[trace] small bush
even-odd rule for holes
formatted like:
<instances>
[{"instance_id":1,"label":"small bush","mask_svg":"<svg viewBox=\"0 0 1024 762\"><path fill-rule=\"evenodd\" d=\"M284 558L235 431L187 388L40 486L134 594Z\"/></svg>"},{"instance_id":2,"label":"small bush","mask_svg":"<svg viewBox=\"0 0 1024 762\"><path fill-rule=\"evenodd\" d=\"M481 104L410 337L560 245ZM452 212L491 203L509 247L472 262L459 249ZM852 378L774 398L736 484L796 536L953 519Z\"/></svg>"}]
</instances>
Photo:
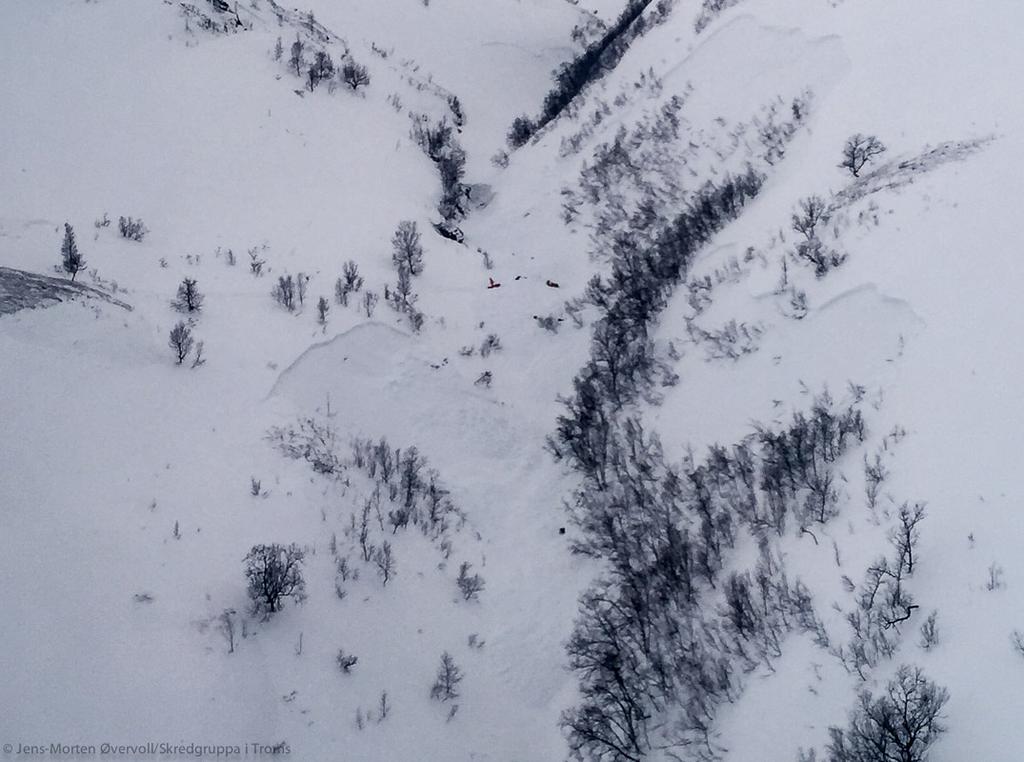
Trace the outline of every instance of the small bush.
<instances>
[{"instance_id":1,"label":"small bush","mask_svg":"<svg viewBox=\"0 0 1024 762\"><path fill-rule=\"evenodd\" d=\"M121 236L127 239L138 241L142 241L147 233L149 232L141 219L137 219L121 216L119 219L118 228Z\"/></svg>"},{"instance_id":2,"label":"small bush","mask_svg":"<svg viewBox=\"0 0 1024 762\"><path fill-rule=\"evenodd\" d=\"M349 295L353 293L358 293L362 287L364 280L359 274L357 265L353 260L349 260L344 264L342 277L337 279L335 286L335 297L338 303L347 307Z\"/></svg>"},{"instance_id":3,"label":"small bush","mask_svg":"<svg viewBox=\"0 0 1024 762\"><path fill-rule=\"evenodd\" d=\"M797 261L810 264L814 269L815 276L819 278L823 277L846 261L847 255L825 245L819 238L813 236L807 240L799 242L795 247L794 255Z\"/></svg>"},{"instance_id":4,"label":"small bush","mask_svg":"<svg viewBox=\"0 0 1024 762\"><path fill-rule=\"evenodd\" d=\"M177 295L173 305L178 311L192 313L200 310L204 300L204 296L200 293L197 287L197 280L185 277L179 286L177 291Z\"/></svg>"},{"instance_id":5,"label":"small bush","mask_svg":"<svg viewBox=\"0 0 1024 762\"><path fill-rule=\"evenodd\" d=\"M71 280L74 281L76 275L85 268L86 263L77 246L75 235L73 228L70 224L64 223L65 233L61 248L62 264L62 269L71 276Z\"/></svg>"},{"instance_id":6,"label":"small bush","mask_svg":"<svg viewBox=\"0 0 1024 762\"><path fill-rule=\"evenodd\" d=\"M501 350L502 346L500 340L497 334L491 333L485 338L480 347L480 355L483 357L488 357L492 352Z\"/></svg>"},{"instance_id":7,"label":"small bush","mask_svg":"<svg viewBox=\"0 0 1024 762\"><path fill-rule=\"evenodd\" d=\"M537 128L536 124L526 115L521 115L514 119L507 134L507 143L511 148L516 149L526 144L535 132ZM506 166L508 158L506 154L504 161Z\"/></svg>"},{"instance_id":8,"label":"small bush","mask_svg":"<svg viewBox=\"0 0 1024 762\"><path fill-rule=\"evenodd\" d=\"M362 302L362 308L367 318L372 318L376 305L379 300L379 296L375 292L367 290L364 294Z\"/></svg>"},{"instance_id":9,"label":"small bush","mask_svg":"<svg viewBox=\"0 0 1024 762\"><path fill-rule=\"evenodd\" d=\"M336 662L339 669L343 673L348 674L358 661L358 657L353 655L346 654L344 649L339 649L336 658Z\"/></svg>"},{"instance_id":10,"label":"small bush","mask_svg":"<svg viewBox=\"0 0 1024 762\"><path fill-rule=\"evenodd\" d=\"M533 316L539 326L545 330L554 333L558 333L559 320L552 315L544 316Z\"/></svg>"},{"instance_id":11,"label":"small bush","mask_svg":"<svg viewBox=\"0 0 1024 762\"><path fill-rule=\"evenodd\" d=\"M194 345L194 340L190 328L183 322L178 322L172 329L169 336L169 346L175 354L177 360L177 364L181 365L191 352Z\"/></svg>"},{"instance_id":12,"label":"small bush","mask_svg":"<svg viewBox=\"0 0 1024 762\"><path fill-rule=\"evenodd\" d=\"M478 574L474 574L470 575L471 564L467 562L463 562L460 567L460 571L457 580L457 585L465 600L475 600L484 589L485 585L483 578Z\"/></svg>"},{"instance_id":13,"label":"small bush","mask_svg":"<svg viewBox=\"0 0 1024 762\"><path fill-rule=\"evenodd\" d=\"M446 650L441 657L441 663L438 670L435 682L430 691L431 698L443 702L459 698L458 686L464 677L461 670L455 663L451 655Z\"/></svg>"},{"instance_id":14,"label":"small bush","mask_svg":"<svg viewBox=\"0 0 1024 762\"><path fill-rule=\"evenodd\" d=\"M272 291L272 295L275 300L289 311L294 311L295 305L296 288L294 278L290 275L285 276L279 276L278 281Z\"/></svg>"},{"instance_id":15,"label":"small bush","mask_svg":"<svg viewBox=\"0 0 1024 762\"><path fill-rule=\"evenodd\" d=\"M925 650L930 650L937 646L939 642L939 633L937 625L937 611L933 610L922 625L920 629L921 635L920 646Z\"/></svg>"}]
</instances>

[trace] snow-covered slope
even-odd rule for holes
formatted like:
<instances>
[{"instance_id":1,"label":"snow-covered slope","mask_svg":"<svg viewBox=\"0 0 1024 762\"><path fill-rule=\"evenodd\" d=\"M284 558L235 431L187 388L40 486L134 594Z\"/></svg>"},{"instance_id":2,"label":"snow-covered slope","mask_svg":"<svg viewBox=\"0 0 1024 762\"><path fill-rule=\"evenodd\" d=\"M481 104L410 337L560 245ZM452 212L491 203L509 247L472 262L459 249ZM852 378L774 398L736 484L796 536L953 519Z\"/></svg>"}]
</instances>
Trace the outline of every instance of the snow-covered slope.
<instances>
[{"instance_id":1,"label":"snow-covered slope","mask_svg":"<svg viewBox=\"0 0 1024 762\"><path fill-rule=\"evenodd\" d=\"M299 14L266 0L238 2L239 28L214 33L179 3L129 0L13 0L0 30L0 267L57 276L64 222L72 224L87 265L76 280L109 296L11 305L28 276L0 274L0 580L0 743L280 745L298 760L556 760L569 754L561 714L585 702L566 653L581 596L609 564L570 552L586 533L567 514L589 484L545 445L588 357L601 306L580 301L593 274L607 275L628 241L647 251L701 189L750 168L762 179L758 194L700 250L649 325L658 382L619 411L659 435L666 461L687 472L712 444L737 445L761 426L780 429L824 391L862 411L866 433L834 462L836 517L820 524L796 519L767 540L791 582L803 581L830 648L791 626L776 655L737 672L728 700L716 703L704 747L678 746L682 697L648 712L650 759L796 760L799 748L824 750L830 726L844 726L859 689L879 691L901 663L916 664L951 694L930 760L1018 760L1024 741L1017 717L1024 660L1010 639L1024 624L1024 577L1014 560L1023 538L1013 460L1020 448L1013 391L1023 369L1013 339L1023 330L1013 201L1023 195L1024 127L1015 78L1024 65L1015 34L1019 4L790 0L728 2L695 30L701 3L659 2L659 18L571 107L507 160L491 163L514 116L537 113L555 67L579 52L572 28L616 18L620 4L534 0L315 0ZM903 502L926 504L910 589L917 606L890 653L859 675L835 655L851 638L846 619L868 567L891 548L886 537ZM458 221L465 243L435 235L442 182L410 130L413 119L454 122L453 96L465 117L455 136L467 153L465 181L490 202ZM255 543L296 543L305 553L306 600L265 619L250 611L242 560ZM421 510L406 528L388 520L403 501L353 453L352 440L381 440L423 457L421 507L431 478L450 509L438 523ZM383 297L396 287L390 240L400 220L415 220L422 235L425 268L412 282L425 321L418 332ZM307 88L287 62L294 38L367 66L370 85ZM791 215L812 194L830 205L819 237L846 260L820 278L796 257ZM855 178L837 166L844 141L856 132L877 135L888 148ZM281 444L314 430L332 435L333 474ZM167 333L184 318L205 348L201 366L175 365ZM458 698L440 703L430 697L442 651L464 671ZM754 533L741 528L720 572L751 570L759 555ZM183 278L195 279L206 300L200 313L185 317L169 304ZM284 274L307 281L304 302L288 312L269 293ZM369 545L393 547L396 568L386 580L357 535L367 505ZM356 261L366 285L343 306L334 295L345 261ZM887 472L873 510L865 504L865 466L878 454ZM464 561L487 583L477 600L465 600L455 580ZM150 232L139 242L118 235L119 216L142 218ZM918 628L937 609L939 645L923 650ZM709 619L724 605L719 585L699 592ZM223 23L236 17L197 0L194 7ZM347 674L335 664L339 648L359 659ZM361 301L366 290L381 296L371 316ZM322 295L331 307L321 323L315 304Z\"/></svg>"}]
</instances>

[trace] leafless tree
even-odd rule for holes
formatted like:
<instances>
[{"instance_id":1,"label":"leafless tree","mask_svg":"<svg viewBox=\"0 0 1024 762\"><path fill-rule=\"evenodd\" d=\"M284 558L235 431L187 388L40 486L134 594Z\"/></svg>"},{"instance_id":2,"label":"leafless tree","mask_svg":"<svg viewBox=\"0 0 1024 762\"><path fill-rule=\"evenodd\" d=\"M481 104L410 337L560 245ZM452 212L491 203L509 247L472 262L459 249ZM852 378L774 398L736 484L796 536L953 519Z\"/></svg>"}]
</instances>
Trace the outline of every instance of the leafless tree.
<instances>
[{"instance_id":1,"label":"leafless tree","mask_svg":"<svg viewBox=\"0 0 1024 762\"><path fill-rule=\"evenodd\" d=\"M933 610L922 624L920 629L921 635L920 645L925 651L930 650L939 644L939 633L937 623L937 610Z\"/></svg>"},{"instance_id":2,"label":"leafless tree","mask_svg":"<svg viewBox=\"0 0 1024 762\"><path fill-rule=\"evenodd\" d=\"M792 214L792 226L793 230L800 233L808 240L815 236L817 224L828 221L829 210L826 202L819 196L814 195L800 200L798 212Z\"/></svg>"},{"instance_id":3,"label":"leafless tree","mask_svg":"<svg viewBox=\"0 0 1024 762\"><path fill-rule=\"evenodd\" d=\"M839 167L849 170L853 177L859 177L859 173L867 163L887 150L885 145L874 136L869 136L858 133L847 139L843 149L842 160Z\"/></svg>"},{"instance_id":4,"label":"leafless tree","mask_svg":"<svg viewBox=\"0 0 1024 762\"><path fill-rule=\"evenodd\" d=\"M366 67L351 60L347 60L343 65L341 69L341 75L344 82L355 92L359 87L368 86L370 82L370 77Z\"/></svg>"},{"instance_id":5,"label":"leafless tree","mask_svg":"<svg viewBox=\"0 0 1024 762\"><path fill-rule=\"evenodd\" d=\"M466 601L477 599L479 594L485 587L485 583L481 575L477 574L470 575L471 564L468 562L462 562L456 584Z\"/></svg>"},{"instance_id":6,"label":"leafless tree","mask_svg":"<svg viewBox=\"0 0 1024 762\"><path fill-rule=\"evenodd\" d=\"M201 308L205 297L200 293L197 287L197 280L186 277L179 286L177 291L177 295L173 305L179 311L189 313L199 311Z\"/></svg>"},{"instance_id":7,"label":"leafless tree","mask_svg":"<svg viewBox=\"0 0 1024 762\"><path fill-rule=\"evenodd\" d=\"M221 632L228 644L229 649L228 654L233 653L235 649L235 642L236 634L234 618L235 613L235 609L225 609L218 618L219 627Z\"/></svg>"},{"instance_id":8,"label":"leafless tree","mask_svg":"<svg viewBox=\"0 0 1024 762\"><path fill-rule=\"evenodd\" d=\"M294 543L287 546L276 544L265 545L261 544L253 546L245 558L245 573L248 583L248 591L255 613L261 612L268 616L280 610L286 597L300 602L305 599L305 585L301 571L305 553Z\"/></svg>"},{"instance_id":9,"label":"leafless tree","mask_svg":"<svg viewBox=\"0 0 1024 762\"><path fill-rule=\"evenodd\" d=\"M265 260L259 259L259 254L258 249L254 247L247 252L250 258L250 271L254 276L259 277L262 273L262 267L265 263Z\"/></svg>"},{"instance_id":10,"label":"leafless tree","mask_svg":"<svg viewBox=\"0 0 1024 762\"><path fill-rule=\"evenodd\" d=\"M452 656L446 650L442 655L435 682L430 691L431 698L443 702L459 698L458 686L463 678L462 670L456 665Z\"/></svg>"},{"instance_id":11,"label":"leafless tree","mask_svg":"<svg viewBox=\"0 0 1024 762\"><path fill-rule=\"evenodd\" d=\"M176 355L177 364L181 365L190 353L194 345L194 340L192 336L190 328L183 322L178 322L172 329L169 336L169 345Z\"/></svg>"},{"instance_id":12,"label":"leafless tree","mask_svg":"<svg viewBox=\"0 0 1024 762\"><path fill-rule=\"evenodd\" d=\"M940 713L949 698L948 691L927 679L919 668L903 665L898 670L894 679L888 683L884 693L876 698L866 691L861 692L847 728L829 727L830 741L827 748L829 762L879 762L883 760L897 762L924 762L929 748L946 729L940 722Z\"/></svg>"},{"instance_id":13,"label":"leafless tree","mask_svg":"<svg viewBox=\"0 0 1024 762\"><path fill-rule=\"evenodd\" d=\"M898 559L905 565L908 576L913 573L915 564L915 550L919 539L920 533L918 526L925 516L924 504L916 502L912 508L905 502L901 507L899 513L900 524L893 531L890 538L897 551Z\"/></svg>"},{"instance_id":14,"label":"leafless tree","mask_svg":"<svg viewBox=\"0 0 1024 762\"><path fill-rule=\"evenodd\" d=\"M337 302L343 306L347 306L348 300L350 294L359 292L363 285L363 278L359 274L357 264L352 260L348 260L343 267L343 274L342 278L338 278L335 285L335 295Z\"/></svg>"},{"instance_id":15,"label":"leafless tree","mask_svg":"<svg viewBox=\"0 0 1024 762\"><path fill-rule=\"evenodd\" d=\"M390 542L384 541L374 556L374 561L377 567L382 580L385 586L395 573L395 559Z\"/></svg>"},{"instance_id":16,"label":"leafless tree","mask_svg":"<svg viewBox=\"0 0 1024 762\"><path fill-rule=\"evenodd\" d=\"M367 318L372 318L376 305L379 299L378 295L372 291L368 290L364 292L362 303L363 309Z\"/></svg>"},{"instance_id":17,"label":"leafless tree","mask_svg":"<svg viewBox=\"0 0 1024 762\"><path fill-rule=\"evenodd\" d=\"M405 220L400 222L392 238L393 251L392 256L396 269L401 270L403 264L408 270L410 275L415 276L420 274L423 269L423 251L420 234L414 221Z\"/></svg>"},{"instance_id":18,"label":"leafless tree","mask_svg":"<svg viewBox=\"0 0 1024 762\"><path fill-rule=\"evenodd\" d=\"M281 275L278 280L272 291L272 295L277 302L283 306L289 311L294 311L295 307L295 298L296 290L294 278L290 275Z\"/></svg>"},{"instance_id":19,"label":"leafless tree","mask_svg":"<svg viewBox=\"0 0 1024 762\"><path fill-rule=\"evenodd\" d=\"M77 273L85 269L85 261L78 249L73 228L70 224L64 223L65 233L61 248L62 263L62 267L65 272L71 276L73 282Z\"/></svg>"},{"instance_id":20,"label":"leafless tree","mask_svg":"<svg viewBox=\"0 0 1024 762\"><path fill-rule=\"evenodd\" d=\"M291 56L289 60L290 65L294 68L297 76L301 76L301 71L303 64L304 43L297 34L296 40L291 44Z\"/></svg>"},{"instance_id":21,"label":"leafless tree","mask_svg":"<svg viewBox=\"0 0 1024 762\"><path fill-rule=\"evenodd\" d=\"M313 62L308 69L308 86L311 91L315 90L316 86L322 81L327 80L334 76L335 70L335 66L333 61L328 53L322 50L315 53Z\"/></svg>"}]
</instances>

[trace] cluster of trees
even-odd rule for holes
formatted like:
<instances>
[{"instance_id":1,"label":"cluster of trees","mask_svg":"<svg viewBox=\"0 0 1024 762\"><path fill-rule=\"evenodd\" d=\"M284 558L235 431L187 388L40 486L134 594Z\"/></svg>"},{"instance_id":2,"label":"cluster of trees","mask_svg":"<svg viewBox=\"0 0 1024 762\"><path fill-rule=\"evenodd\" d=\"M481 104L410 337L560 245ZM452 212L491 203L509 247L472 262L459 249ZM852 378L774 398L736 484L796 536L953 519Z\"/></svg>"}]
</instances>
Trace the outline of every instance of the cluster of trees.
<instances>
[{"instance_id":1,"label":"cluster of trees","mask_svg":"<svg viewBox=\"0 0 1024 762\"><path fill-rule=\"evenodd\" d=\"M701 32L723 11L739 2L739 0L703 0L700 12L694 23L694 28L697 33Z\"/></svg>"},{"instance_id":2,"label":"cluster of trees","mask_svg":"<svg viewBox=\"0 0 1024 762\"><path fill-rule=\"evenodd\" d=\"M637 420L622 413L635 399L652 395L660 373L649 330L673 288L683 280L697 251L758 193L764 176L751 167L693 192L684 210L648 242L635 236L615 235L611 242L611 273L591 280L582 299L602 312L593 327L590 359L573 381L574 393L567 398L548 446L557 459L567 460L584 478L570 512L579 532L573 550L604 560L610 570L581 598L579 615L567 648L571 664L579 676L581 701L561 718L574 753L594 759L637 760L660 743L687 745L697 759L716 757L710 726L719 703L736 698L743 671L778 655L782 634L794 628L821 633L807 591L800 583L790 584L767 539L783 532L789 516L801 527L831 518L836 504L834 464L851 441L864 437L861 414L852 406L839 410L827 394L817 398L809 414L798 414L781 430L762 428L731 448L713 447L702 463L665 464L657 438L646 434ZM742 527L761 540L761 555L754 569L724 574L728 553ZM677 721L653 740L650 720L671 707ZM626 152L624 140L611 145L601 165L612 168L626 163L610 158ZM671 111L661 125L672 130Z\"/></svg>"},{"instance_id":3,"label":"cluster of trees","mask_svg":"<svg viewBox=\"0 0 1024 762\"><path fill-rule=\"evenodd\" d=\"M806 119L810 111L812 96L811 91L805 90L787 105L780 96L764 110L762 116L756 120L758 137L762 150L762 158L771 166L784 158L786 149L798 129Z\"/></svg>"},{"instance_id":4,"label":"cluster of trees","mask_svg":"<svg viewBox=\"0 0 1024 762\"><path fill-rule=\"evenodd\" d=\"M360 512L352 514L347 533L363 562L374 564L384 585L394 576L396 568L395 554L389 541L381 539L375 541L375 535L394 534L412 524L437 545L447 559L451 551L450 529L460 529L466 517L453 503L436 470L432 469L414 446L403 449L392 447L385 438L378 441L353 439L349 465L361 470L372 480L373 487L364 500ZM475 599L484 588L483 577L469 574L470 564L463 563L456 584L466 600ZM339 571L336 587L342 597L344 583L347 579L347 557L339 556Z\"/></svg>"},{"instance_id":5,"label":"cluster of trees","mask_svg":"<svg viewBox=\"0 0 1024 762\"><path fill-rule=\"evenodd\" d=\"M303 305L308 288L310 276L300 272L296 277L289 274L279 276L277 281L271 290L271 294L275 301L290 312Z\"/></svg>"},{"instance_id":6,"label":"cluster of trees","mask_svg":"<svg viewBox=\"0 0 1024 762\"><path fill-rule=\"evenodd\" d=\"M271 295L276 302L291 313L304 305L311 276L301 271L296 277L289 274L279 276L271 290ZM353 295L362 291L364 283L357 264L353 260L349 260L343 265L342 276L336 279L334 286L334 299L337 304L347 307ZM367 318L372 317L379 296L374 292L365 290L358 306L365 312ZM325 327L330 310L331 303L328 297L321 295L316 301L316 314L318 323ZM250 250L252 268L254 275L260 275L264 261L256 259L255 250Z\"/></svg>"},{"instance_id":7,"label":"cluster of trees","mask_svg":"<svg viewBox=\"0 0 1024 762\"><path fill-rule=\"evenodd\" d=\"M763 463L760 487L765 496L767 511L750 517L753 524L770 529L781 536L784 531L787 512L793 514L803 528L815 523L824 524L838 513L833 465L846 449L851 439L864 442L864 424L860 410L850 405L844 410L836 410L831 396L826 392L814 400L809 417L802 412L795 412L787 429L776 432L758 426L757 435Z\"/></svg>"},{"instance_id":8,"label":"cluster of trees","mask_svg":"<svg viewBox=\"0 0 1024 762\"><path fill-rule=\"evenodd\" d=\"M453 128L445 119L433 124L425 115L412 114L411 137L437 166L441 178L442 194L438 209L443 221L450 223L462 218L466 212L465 204L468 188L463 182L465 171L466 153L456 138Z\"/></svg>"},{"instance_id":9,"label":"cluster of trees","mask_svg":"<svg viewBox=\"0 0 1024 762\"><path fill-rule=\"evenodd\" d=\"M466 515L453 502L437 471L431 468L415 446L394 449L384 437L377 441L355 438L352 443L350 464L363 472L375 482L375 496L368 501L382 524L387 523L393 533L412 524L417 527L427 536L438 542L445 540L452 529L459 529L464 523ZM384 518L379 505L384 498L393 506Z\"/></svg>"},{"instance_id":10,"label":"cluster of trees","mask_svg":"<svg viewBox=\"0 0 1024 762\"><path fill-rule=\"evenodd\" d=\"M688 336L696 344L703 344L708 359L737 359L744 355L757 351L763 330L758 324L749 325L744 322L738 323L734 318L727 321L721 328L710 330L702 329L693 319L687 319L686 323Z\"/></svg>"},{"instance_id":11,"label":"cluster of trees","mask_svg":"<svg viewBox=\"0 0 1024 762\"><path fill-rule=\"evenodd\" d=\"M539 130L558 117L585 88L616 66L632 42L646 32L650 27L666 17L671 7L670 0L629 0L620 15L601 37L593 41L575 58L562 64L554 73L554 85L545 97L540 114L535 120L523 114L514 120L507 136L508 143L513 149L522 146ZM656 9L655 13L648 17L642 15L653 3Z\"/></svg>"},{"instance_id":12,"label":"cluster of trees","mask_svg":"<svg viewBox=\"0 0 1024 762\"><path fill-rule=\"evenodd\" d=\"M287 457L304 460L309 463L315 472L327 475L340 474L346 465L339 455L339 445L336 431L328 423L323 423L312 417L299 419L297 424L289 426L274 426L269 429L266 439Z\"/></svg>"},{"instance_id":13,"label":"cluster of trees","mask_svg":"<svg viewBox=\"0 0 1024 762\"><path fill-rule=\"evenodd\" d=\"M358 265L352 260L348 260L343 266L342 277L335 280L335 301L342 306L347 306L352 295L363 291L364 279L359 273ZM362 292L363 296L358 305L367 318L372 318L379 297L376 292L367 289ZM322 297L321 304L325 303L326 299Z\"/></svg>"},{"instance_id":14,"label":"cluster of trees","mask_svg":"<svg viewBox=\"0 0 1024 762\"><path fill-rule=\"evenodd\" d=\"M868 567L863 582L857 591L855 608L844 616L851 629L852 635L848 644L835 646L831 649L848 670L864 680L881 659L893 656L899 643L901 625L909 620L918 607L906 586L907 580L913 573L916 562L915 551L919 536L919 525L925 516L924 505L904 505L900 508L899 522L889 535L894 552L892 557L881 556Z\"/></svg>"},{"instance_id":15,"label":"cluster of trees","mask_svg":"<svg viewBox=\"0 0 1024 762\"><path fill-rule=\"evenodd\" d=\"M680 179L683 169L679 154L693 149L683 148L678 143L683 123L680 113L685 102L683 97L677 95L668 99L657 112L642 120L630 130L621 127L612 140L598 145L594 150L592 158L582 164L577 188L563 188L563 220L569 223L578 215L582 205L587 204L594 208L594 237L600 241L614 240L617 235L639 236L646 246L652 243L650 235L659 229L658 219L672 202L683 195Z\"/></svg>"},{"instance_id":16,"label":"cluster of trees","mask_svg":"<svg viewBox=\"0 0 1024 762\"><path fill-rule=\"evenodd\" d=\"M407 315L412 331L419 331L422 327L425 315L414 307L419 297L412 290L412 278L423 272L423 251L420 234L414 221L401 221L392 238L392 261L397 273L397 281L393 288L385 288L385 296L390 305L397 311Z\"/></svg>"},{"instance_id":17,"label":"cluster of trees","mask_svg":"<svg viewBox=\"0 0 1024 762\"><path fill-rule=\"evenodd\" d=\"M375 535L395 534L411 525L416 527L448 557L452 550L451 533L461 529L466 519L464 512L453 502L437 471L431 467L415 446L395 448L386 440L352 439L349 457L343 458L336 431L328 424L313 418L304 418L293 425L270 428L266 438L286 456L307 461L315 472L340 478L349 468L355 468L367 476L373 484L358 513L353 513L346 532L364 562L375 566L385 585L396 572L396 559L390 542L374 539ZM484 588L484 579L478 574L470 574L470 564L464 562L455 583L466 600L475 599ZM336 539L331 547L338 564L338 597L344 596L343 584L353 575L347 556L338 554Z\"/></svg>"},{"instance_id":18,"label":"cluster of trees","mask_svg":"<svg viewBox=\"0 0 1024 762\"><path fill-rule=\"evenodd\" d=\"M338 278L335 283L335 299L338 304L342 306L347 306L349 299L352 294L357 293L362 289L364 283L364 279L359 273L357 264L352 260L348 260L343 266L342 277Z\"/></svg>"},{"instance_id":19,"label":"cluster of trees","mask_svg":"<svg viewBox=\"0 0 1024 762\"><path fill-rule=\"evenodd\" d=\"M929 680L919 668L902 664L881 695L875 696L865 690L859 694L856 707L851 713L848 728L830 727L825 762L878 762L891 760L899 762L925 762L929 748L946 730L941 721L941 712L949 697L948 691ZM814 762L817 754L804 755L805 762Z\"/></svg>"},{"instance_id":20,"label":"cluster of trees","mask_svg":"<svg viewBox=\"0 0 1024 762\"><path fill-rule=\"evenodd\" d=\"M312 92L323 82L328 82L332 93L336 78L342 84L348 86L353 92L370 84L370 76L366 67L356 62L346 50L340 66L336 65L329 53L321 49L311 49L300 32L291 44L287 63L297 76L305 78L308 89ZM274 52L274 60L281 60L285 51L280 37L276 41Z\"/></svg>"},{"instance_id":21,"label":"cluster of trees","mask_svg":"<svg viewBox=\"0 0 1024 762\"><path fill-rule=\"evenodd\" d=\"M149 230L144 224L141 218L137 219L130 217L120 216L118 223L118 228L120 235L124 238L136 241L142 241Z\"/></svg>"},{"instance_id":22,"label":"cluster of trees","mask_svg":"<svg viewBox=\"0 0 1024 762\"><path fill-rule=\"evenodd\" d=\"M808 264L813 267L817 278L823 277L846 260L846 255L827 246L821 239L819 231L828 224L833 209L819 196L813 195L800 201L797 212L792 215L791 228L804 238L796 244L793 256L796 261Z\"/></svg>"},{"instance_id":23,"label":"cluster of trees","mask_svg":"<svg viewBox=\"0 0 1024 762\"><path fill-rule=\"evenodd\" d=\"M818 634L821 630L805 586L790 582L767 539L784 526L786 513L804 524L812 494L813 474L828 474L850 439L858 435L860 415L854 408L838 409L823 394L808 415L796 414L788 427L779 431L759 430L731 448L712 446L703 462L666 463L656 436L648 435L634 417L611 422L604 433L610 448L607 457L576 497L571 516L580 533L573 541L573 551L604 560L608 572L584 595L568 649L571 667L579 673L582 701L562 717L573 751L593 759L639 760L657 743L689 746L697 759L714 759L718 754L711 732L717 706L738 696L744 673L779 656L784 635L795 629ZM758 538L761 555L753 570L724 573L741 528ZM657 742L651 738L650 718L670 708L678 716Z\"/></svg>"},{"instance_id":24,"label":"cluster of trees","mask_svg":"<svg viewBox=\"0 0 1024 762\"><path fill-rule=\"evenodd\" d=\"M185 31L191 33L193 22L200 29L216 34L220 33L227 34L246 28L237 13L237 8L232 12L226 0L209 0L214 11L229 16L219 22L209 15L200 10L195 4L184 2L180 3L182 15L185 19Z\"/></svg>"},{"instance_id":25,"label":"cluster of trees","mask_svg":"<svg viewBox=\"0 0 1024 762\"><path fill-rule=\"evenodd\" d=\"M594 276L588 284L583 298L604 314L594 325L590 360L573 380L574 394L563 401L564 413L558 418L556 434L548 442L557 459L565 458L600 488L606 484L604 465L608 462L609 430L613 416L639 395L651 391L658 368L649 332L652 321L663 307L672 289L683 279L696 252L730 220L738 215L746 201L757 193L764 178L750 166L742 174L726 176L718 186L710 182L694 193L686 209L664 228L651 247L640 247L635 240L621 235L614 243L611 272L607 277Z\"/></svg>"}]
</instances>

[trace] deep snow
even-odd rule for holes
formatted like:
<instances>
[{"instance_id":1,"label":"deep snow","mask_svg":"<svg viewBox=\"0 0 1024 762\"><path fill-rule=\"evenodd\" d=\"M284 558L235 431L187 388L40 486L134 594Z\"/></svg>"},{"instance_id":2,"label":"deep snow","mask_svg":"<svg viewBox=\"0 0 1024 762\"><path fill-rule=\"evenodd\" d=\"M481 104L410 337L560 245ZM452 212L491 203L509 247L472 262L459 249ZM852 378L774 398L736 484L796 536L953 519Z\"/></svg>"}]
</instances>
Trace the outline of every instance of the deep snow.
<instances>
[{"instance_id":1,"label":"deep snow","mask_svg":"<svg viewBox=\"0 0 1024 762\"><path fill-rule=\"evenodd\" d=\"M920 613L906 629L902 651L871 678L877 687L901 660L919 663L952 694L934 761L1020 759L1023 659L1010 647L1010 631L1024 627L1017 457L1021 268L1013 201L1023 196L1024 133L1016 76L1024 67L1016 30L1023 17L1018 3L743 1L694 33L695 3L678 2L666 22L643 36L580 107L580 120L561 119L501 169L489 163L514 115L536 110L584 10L556 0L312 2L318 20L342 36L373 77L364 93L309 91L269 54L277 36L293 38L263 7L251 31L223 36L186 30L175 4L127 0L8 2L0 35L0 265L53 275L64 221L74 224L95 284L134 309L86 299L0 316L0 536L3 540L0 634L0 743L288 742L294 759L551 761L566 756L557 715L577 699L562 647L575 617L575 601L598 568L567 551L563 505L577 481L543 449L573 375L587 358L588 333L566 320L556 335L540 329L532 316L555 314L606 264L583 219L568 227L561 219L562 188L573 185L594 147L690 85L682 113L693 133L719 148L716 123L749 124L772 99L814 91L812 115L770 173L762 195L699 256L695 276L741 262L741 274L714 288L712 305L695 320L707 329L734 319L763 329L755 352L735 360L711 360L685 337L691 309L681 287L662 316L656 338L682 347L678 383L641 411L672 457L747 435L754 421L782 420L825 386L842 396L849 381L866 387L869 440L845 460L842 511L814 545L805 535L782 542L789 572L811 586L819 614L840 634L841 574L857 581L885 541L863 504L861 462L895 425L908 432L888 457L887 496L928 503L913 591L924 612L938 608L942 644L927 654L916 646ZM329 420L343 439L366 435L421 449L467 516L448 561L414 530L394 536L398 574L385 588L370 565L339 601L328 544L342 534L366 484L330 482L267 443L266 430L310 414ZM794 636L777 663L750 676L741 700L719 713L717 736L730 760L794 760L798 748L824 744L828 725L843 723L859 684L829 654ZM851 180L836 166L843 139L857 131L879 134L893 157L911 157L943 141L994 138L977 152L853 203L836 232L848 261L821 281L791 261L788 276L808 293L808 315L794 321L775 292L798 198L841 191ZM434 236L437 172L409 136L409 119L387 100L439 117L446 92L465 105L469 180L491 184L495 200L463 222L467 247ZM424 235L426 268L414 282L427 323L417 335L382 300L372 318L333 303L326 328L316 324L314 307L351 257L375 292L394 280L388 239L401 219L415 219ZM246 610L242 558L254 542L305 545L308 599L264 623L252 618L232 655L214 620L224 609ZM195 277L207 298L195 329L209 359L195 370L173 366L165 335L180 317L168 304L183 276ZM441 651L450 650L466 675L456 717L428 697ZM284 272L312 274L306 304L291 315L270 300L271 282ZM692 153L690 189L745 160L743 143L722 160L702 142ZM577 131L599 98L613 105L577 155L559 156L560 139ZM460 601L453 577L468 559L488 582L479 602ZM142 216L151 231L142 243L117 237L116 218ZM389 718L356 728L356 711L372 712L383 689L394 704ZM459 354L497 333L504 348L487 358ZM361 657L352 675L339 674L333 658L340 647ZM263 246L266 275L251 276L246 249ZM658 94L632 86L649 69L662 81ZM992 563L1003 567L1003 589L985 589ZM616 6L583 2L609 20ZM485 369L494 373L490 389L473 384ZM250 495L250 478L261 479L265 497ZM106 211L115 225L92 227ZM495 259L486 271L478 246Z\"/></svg>"}]
</instances>

